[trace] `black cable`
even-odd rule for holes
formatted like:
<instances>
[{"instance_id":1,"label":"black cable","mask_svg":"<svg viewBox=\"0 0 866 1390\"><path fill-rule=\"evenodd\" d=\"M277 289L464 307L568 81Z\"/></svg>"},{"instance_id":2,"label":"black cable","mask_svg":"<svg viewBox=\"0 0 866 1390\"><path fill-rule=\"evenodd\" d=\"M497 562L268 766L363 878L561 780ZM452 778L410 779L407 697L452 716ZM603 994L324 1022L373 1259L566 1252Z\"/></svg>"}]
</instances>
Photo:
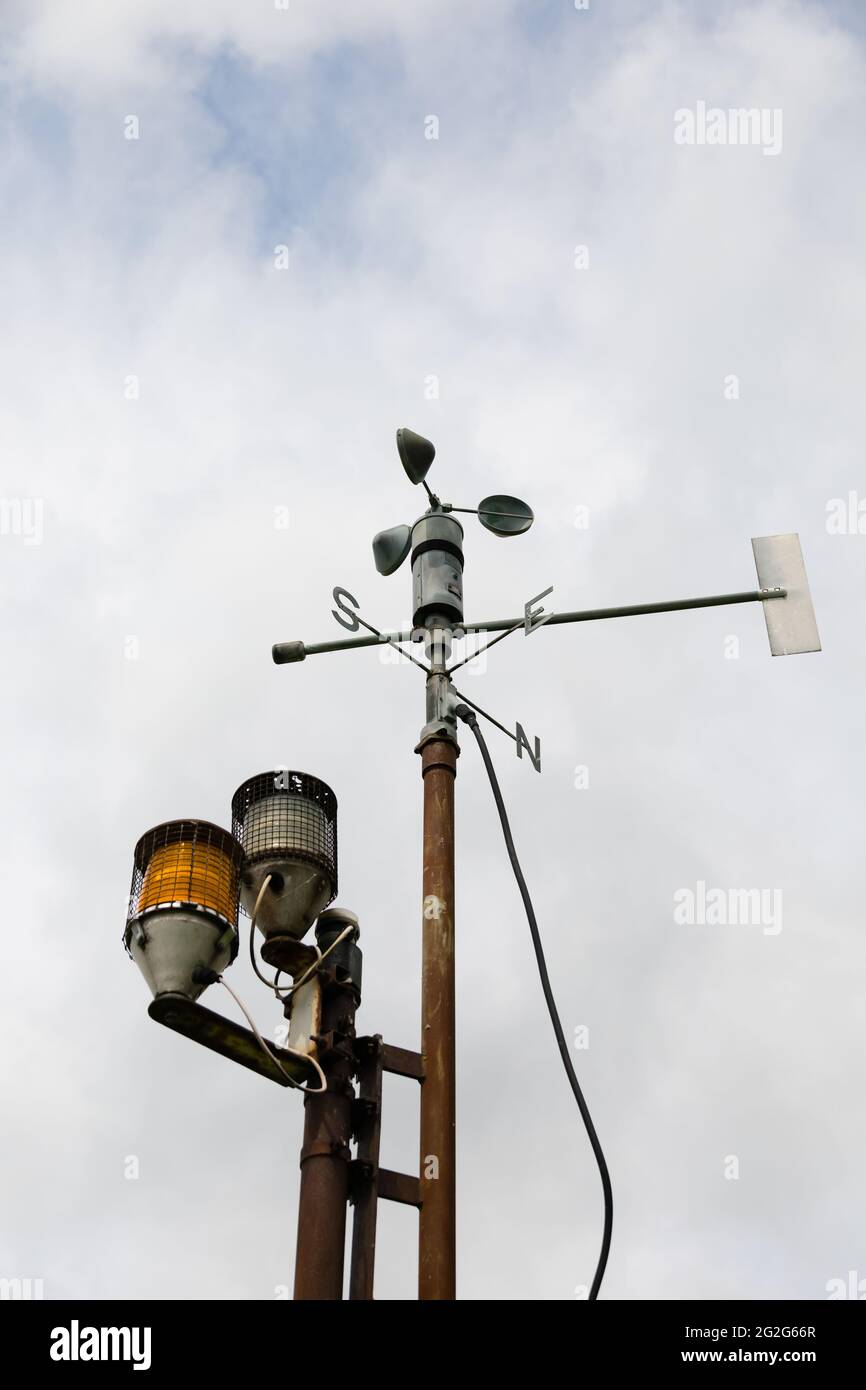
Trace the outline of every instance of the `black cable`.
<instances>
[{"instance_id":1,"label":"black cable","mask_svg":"<svg viewBox=\"0 0 866 1390\"><path fill-rule=\"evenodd\" d=\"M604 1196L604 1221L601 1249L589 1296L590 1302L597 1299L607 1262L611 1242L613 1211L612 1188L605 1158L573 1066L553 995L536 918L529 893L517 856L499 784L486 743L474 713L466 704L458 704L455 710L456 715L470 727L478 743L491 785L503 832L507 850L527 915L543 992L558 1046L569 1082L582 1117L598 1167Z\"/></svg>"}]
</instances>

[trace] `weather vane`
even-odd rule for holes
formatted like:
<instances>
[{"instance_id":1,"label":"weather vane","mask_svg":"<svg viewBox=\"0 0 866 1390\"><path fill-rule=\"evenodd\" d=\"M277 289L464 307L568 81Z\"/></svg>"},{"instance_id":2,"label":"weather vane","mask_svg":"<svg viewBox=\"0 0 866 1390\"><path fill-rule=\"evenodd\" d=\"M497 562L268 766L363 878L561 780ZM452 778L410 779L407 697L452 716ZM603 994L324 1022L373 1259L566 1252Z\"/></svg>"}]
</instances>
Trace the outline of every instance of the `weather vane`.
<instances>
[{"instance_id":1,"label":"weather vane","mask_svg":"<svg viewBox=\"0 0 866 1390\"><path fill-rule=\"evenodd\" d=\"M544 610L540 603L554 591L551 585L528 600L520 617L467 623L463 616L463 528L454 513L476 515L483 526L497 536L508 538L525 533L535 520L531 507L521 499L500 493L484 498L475 509L440 501L425 481L436 452L433 443L405 427L397 431L397 451L410 482L425 488L431 507L413 526L400 525L378 533L372 543L376 570L385 577L394 574L412 552L413 626L410 631L379 630L361 616L358 601L341 585L333 590L335 620L352 634L363 628L371 635L313 644L296 641L275 644L271 653L276 664L299 662L313 655L386 643L426 671L428 679L428 720L421 739L440 723L450 720L459 701L467 704L515 742L518 758L526 751L536 771L541 771L541 745L538 736L531 747L522 724L516 723L513 732L454 688L451 675L515 631L530 636L543 626L761 601L773 656L821 650L798 537L794 534L755 538L751 541L760 589L701 597L559 613ZM481 648L449 666L452 642L480 632L500 634ZM429 665L425 665L399 644L423 642Z\"/></svg>"},{"instance_id":2,"label":"weather vane","mask_svg":"<svg viewBox=\"0 0 866 1390\"><path fill-rule=\"evenodd\" d=\"M169 822L148 831L136 844L124 942L155 995L148 1011L154 1019L281 1085L305 1090L305 1115L295 1281L297 1299L342 1299L347 1201L355 1206L348 1296L372 1299L378 1199L408 1203L419 1210L419 1298L452 1300L456 1295L456 1258L454 798L460 720L468 726L480 748L526 915L556 1042L599 1168L605 1204L601 1247L588 1298L598 1297L612 1237L612 1189L605 1159L577 1078L554 999L530 894L519 863L499 783L476 714L497 727L541 772L541 743L517 721L512 729L457 690L452 676L480 651L451 662L453 645L471 633L495 634L481 652L517 632L529 637L562 624L760 601L773 656L821 650L798 537L792 534L752 539L759 588L704 597L558 613L543 608L552 585L531 596L518 617L466 622L463 610L463 527L456 514L474 514L491 533L506 538L526 533L534 520L531 508L517 497L493 493L471 509L441 501L426 482L436 448L412 430L400 429L396 447L411 483L424 485L430 506L416 522L382 531L372 541L378 573L390 577L411 554L413 615L410 631L377 629L360 613L358 602L347 588L335 586L333 617L350 635L323 643L282 642L271 649L276 664L298 663L313 655L388 644L425 673L425 720L414 751L422 756L423 802L421 1041L418 1052L386 1044L380 1035L357 1037L354 1018L362 996L358 918L344 907L330 906L337 892L337 801L330 788L310 774L279 768L248 778L232 797L232 832L198 819ZM420 1084L419 1174L397 1174L379 1165L383 1072L406 1076ZM237 954L239 906L250 916L250 957L256 975L281 1003L287 1028L279 1043L266 1041L223 975ZM199 1004L201 991L217 981L232 993L250 1025L248 1030ZM254 950L256 930L263 938L260 959L277 972L271 980L263 974ZM315 946L301 940L315 922ZM409 648L423 643L424 661Z\"/></svg>"}]
</instances>

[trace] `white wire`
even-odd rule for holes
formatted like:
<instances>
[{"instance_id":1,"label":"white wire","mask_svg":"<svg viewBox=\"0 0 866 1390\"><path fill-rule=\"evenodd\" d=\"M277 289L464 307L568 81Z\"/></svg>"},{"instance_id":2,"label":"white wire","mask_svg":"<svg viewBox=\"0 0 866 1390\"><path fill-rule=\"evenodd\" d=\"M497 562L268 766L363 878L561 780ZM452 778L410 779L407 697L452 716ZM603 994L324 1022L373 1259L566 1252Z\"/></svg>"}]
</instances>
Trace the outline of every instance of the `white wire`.
<instances>
[{"instance_id":1,"label":"white wire","mask_svg":"<svg viewBox=\"0 0 866 1390\"><path fill-rule=\"evenodd\" d=\"M251 922L254 928L259 909L266 890L272 879L273 875L269 872L265 877L261 885L251 916Z\"/></svg>"},{"instance_id":2,"label":"white wire","mask_svg":"<svg viewBox=\"0 0 866 1390\"><path fill-rule=\"evenodd\" d=\"M354 931L354 924L350 924L322 954L317 947L313 947L317 952L318 957L284 994L278 995L282 1000L286 1000L305 983L310 976L319 969L322 963L335 948L349 935ZM282 973L278 970L277 974Z\"/></svg>"},{"instance_id":3,"label":"white wire","mask_svg":"<svg viewBox=\"0 0 866 1390\"><path fill-rule=\"evenodd\" d=\"M354 931L354 924L349 924L323 953L315 945L311 948L316 951L316 958L290 988L282 994L277 986L280 970L276 972L273 982L267 980L258 968L254 946L254 935L257 916L264 896L273 876L270 872L265 876L258 893L251 916L250 939L250 956L254 971L259 980L270 988L280 1002L285 1002L319 969L322 963L339 944ZM284 1069L265 1043L254 1022L241 1000L220 975L219 981L225 987L244 1015L265 1054L276 1066L292 1087L310 1094L323 1094L327 1089L327 1080L323 1071L313 1056L287 1047L283 1050L303 1061L308 1062L314 1067L322 1083L320 1087L315 1089L299 1085Z\"/></svg>"},{"instance_id":4,"label":"white wire","mask_svg":"<svg viewBox=\"0 0 866 1390\"><path fill-rule=\"evenodd\" d=\"M256 920L265 892L272 879L273 875L268 873L261 884L251 916L251 921L249 941L249 951L252 967L257 978L276 993L276 976L272 983L259 970L255 952L254 939Z\"/></svg>"},{"instance_id":5,"label":"white wire","mask_svg":"<svg viewBox=\"0 0 866 1390\"><path fill-rule=\"evenodd\" d=\"M278 1069L292 1087L308 1094L321 1094L327 1091L327 1079L322 1069L313 1056L288 1048L282 1049L303 1062L312 1065L322 1082L318 1089L300 1085L286 1071L265 1042L254 1021L241 1000L220 974L219 981L226 989L242 1012L265 1055Z\"/></svg>"},{"instance_id":6,"label":"white wire","mask_svg":"<svg viewBox=\"0 0 866 1390\"><path fill-rule=\"evenodd\" d=\"M291 997L292 994L324 957L315 945L311 946L317 953L317 959L301 979L284 994L280 992L277 983L281 970L277 969L273 981L268 980L259 970L254 947L254 934L257 916L266 890L273 876L270 872L265 877L259 890L251 916L251 922L249 942L251 964L257 978L268 987L281 1002ZM344 931L341 935L324 954L327 955L348 933ZM317 875L312 873L305 883L309 882Z\"/></svg>"}]
</instances>

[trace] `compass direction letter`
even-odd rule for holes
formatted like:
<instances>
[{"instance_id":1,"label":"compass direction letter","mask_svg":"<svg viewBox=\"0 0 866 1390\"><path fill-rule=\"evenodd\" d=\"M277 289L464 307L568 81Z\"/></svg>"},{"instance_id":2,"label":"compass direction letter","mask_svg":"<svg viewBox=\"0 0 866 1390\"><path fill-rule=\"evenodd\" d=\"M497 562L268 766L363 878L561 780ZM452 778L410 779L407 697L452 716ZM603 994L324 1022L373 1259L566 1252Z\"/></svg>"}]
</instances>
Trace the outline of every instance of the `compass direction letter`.
<instances>
[{"instance_id":1,"label":"compass direction letter","mask_svg":"<svg viewBox=\"0 0 866 1390\"><path fill-rule=\"evenodd\" d=\"M553 586L550 587L527 602L524 606L525 618L524 623L525 635L528 636L552 617L553 613L545 613L542 607L532 608L538 601L553 592Z\"/></svg>"}]
</instances>

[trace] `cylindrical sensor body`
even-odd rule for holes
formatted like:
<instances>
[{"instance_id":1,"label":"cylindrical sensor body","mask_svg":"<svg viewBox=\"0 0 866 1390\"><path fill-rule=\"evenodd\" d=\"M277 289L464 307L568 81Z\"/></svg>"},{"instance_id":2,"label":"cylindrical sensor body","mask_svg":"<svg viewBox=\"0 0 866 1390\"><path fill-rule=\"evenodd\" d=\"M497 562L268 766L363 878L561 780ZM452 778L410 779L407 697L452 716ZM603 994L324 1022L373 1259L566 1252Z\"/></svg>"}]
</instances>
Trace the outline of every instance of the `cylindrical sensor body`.
<instances>
[{"instance_id":1,"label":"cylindrical sensor body","mask_svg":"<svg viewBox=\"0 0 866 1390\"><path fill-rule=\"evenodd\" d=\"M424 626L426 618L436 615L456 627L461 624L463 617L463 553L462 549L463 529L458 520L450 514L434 511L420 518L412 528L413 622L416 629Z\"/></svg>"}]
</instances>

